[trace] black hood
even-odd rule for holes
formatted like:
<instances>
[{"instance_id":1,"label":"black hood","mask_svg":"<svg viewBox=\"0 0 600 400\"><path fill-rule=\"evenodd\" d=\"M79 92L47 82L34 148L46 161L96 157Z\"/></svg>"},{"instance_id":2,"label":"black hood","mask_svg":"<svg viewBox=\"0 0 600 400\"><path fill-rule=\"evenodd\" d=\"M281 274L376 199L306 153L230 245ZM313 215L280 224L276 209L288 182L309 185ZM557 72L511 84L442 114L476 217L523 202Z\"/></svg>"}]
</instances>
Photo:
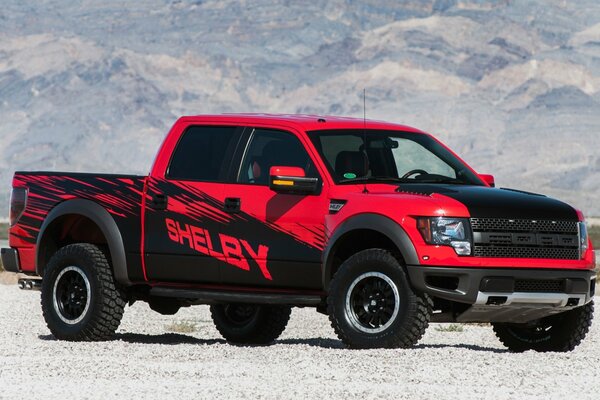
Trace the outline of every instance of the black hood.
<instances>
[{"instance_id":1,"label":"black hood","mask_svg":"<svg viewBox=\"0 0 600 400\"><path fill-rule=\"evenodd\" d=\"M464 204L468 209L472 217L477 218L541 219L548 220L578 220L576 209L562 202L542 195L504 188L492 188L481 186L475 186L432 184L401 184L397 191L402 192L424 194L428 195L435 193L452 198Z\"/></svg>"}]
</instances>

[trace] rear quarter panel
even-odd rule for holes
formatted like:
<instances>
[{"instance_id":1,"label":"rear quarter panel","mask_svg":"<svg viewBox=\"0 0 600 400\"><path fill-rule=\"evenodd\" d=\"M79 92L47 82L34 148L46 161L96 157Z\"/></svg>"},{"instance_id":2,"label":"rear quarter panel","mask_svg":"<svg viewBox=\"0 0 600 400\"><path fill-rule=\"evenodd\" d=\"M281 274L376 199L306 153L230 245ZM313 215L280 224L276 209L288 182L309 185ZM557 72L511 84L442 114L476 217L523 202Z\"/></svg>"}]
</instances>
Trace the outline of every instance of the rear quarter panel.
<instances>
[{"instance_id":1,"label":"rear quarter panel","mask_svg":"<svg viewBox=\"0 0 600 400\"><path fill-rule=\"evenodd\" d=\"M73 199L83 199L93 201L107 210L116 222L123 239L128 265L133 266L140 263L140 252L141 202L144 190L145 177L128 175L89 174L77 173L26 172L16 172L13 179L13 187L25 188L28 192L26 208L18 223L9 229L9 246L19 249L21 269L25 271L35 271L35 261L36 245L42 224L50 211L60 203Z\"/></svg>"}]
</instances>

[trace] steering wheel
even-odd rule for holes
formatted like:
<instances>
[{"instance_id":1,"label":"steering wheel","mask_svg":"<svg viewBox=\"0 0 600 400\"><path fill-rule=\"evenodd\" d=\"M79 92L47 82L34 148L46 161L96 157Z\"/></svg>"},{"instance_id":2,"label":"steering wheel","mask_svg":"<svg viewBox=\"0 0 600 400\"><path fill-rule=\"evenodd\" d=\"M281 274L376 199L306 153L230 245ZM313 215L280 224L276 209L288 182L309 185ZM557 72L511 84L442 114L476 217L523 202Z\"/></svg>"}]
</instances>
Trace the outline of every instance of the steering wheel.
<instances>
[{"instance_id":1,"label":"steering wheel","mask_svg":"<svg viewBox=\"0 0 600 400\"><path fill-rule=\"evenodd\" d=\"M400 178L405 179L415 174L424 175L428 174L428 172L424 170L420 169L413 169L404 174L404 175Z\"/></svg>"}]
</instances>

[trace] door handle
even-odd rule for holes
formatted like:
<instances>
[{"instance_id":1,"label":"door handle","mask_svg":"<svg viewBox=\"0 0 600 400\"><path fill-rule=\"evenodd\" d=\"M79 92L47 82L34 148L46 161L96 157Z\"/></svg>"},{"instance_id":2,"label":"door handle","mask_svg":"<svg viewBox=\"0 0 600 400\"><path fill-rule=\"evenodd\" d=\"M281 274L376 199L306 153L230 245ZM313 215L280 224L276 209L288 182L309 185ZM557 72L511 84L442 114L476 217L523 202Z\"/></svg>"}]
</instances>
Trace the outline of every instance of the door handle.
<instances>
[{"instance_id":1,"label":"door handle","mask_svg":"<svg viewBox=\"0 0 600 400\"><path fill-rule=\"evenodd\" d=\"M225 198L224 205L224 210L227 212L232 213L236 213L240 212L241 204L241 199L239 198Z\"/></svg>"},{"instance_id":2,"label":"door handle","mask_svg":"<svg viewBox=\"0 0 600 400\"><path fill-rule=\"evenodd\" d=\"M168 196L164 194L155 194L152 196L151 203L151 207L156 210L165 210L167 209L168 201Z\"/></svg>"}]
</instances>

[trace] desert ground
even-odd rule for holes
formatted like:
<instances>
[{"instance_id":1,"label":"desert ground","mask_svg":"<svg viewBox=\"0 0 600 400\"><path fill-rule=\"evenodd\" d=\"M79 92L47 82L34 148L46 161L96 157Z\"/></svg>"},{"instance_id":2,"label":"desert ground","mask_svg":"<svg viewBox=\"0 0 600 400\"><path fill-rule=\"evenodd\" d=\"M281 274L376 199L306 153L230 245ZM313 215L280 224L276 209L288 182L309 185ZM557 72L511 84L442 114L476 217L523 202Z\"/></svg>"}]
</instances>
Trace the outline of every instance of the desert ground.
<instances>
[{"instance_id":1,"label":"desert ground","mask_svg":"<svg viewBox=\"0 0 600 400\"><path fill-rule=\"evenodd\" d=\"M421 342L415 348L402 350L347 350L335 336L327 318L311 309L294 309L288 328L275 344L264 347L247 347L230 345L220 338L211 321L208 307L200 306L184 309L174 316L163 316L153 312L142 302L128 308L114 340L100 343L73 343L54 340L46 326L40 311L39 292L22 292L14 285L0 284L0 399L107 399L111 398L178 399L248 398L253 399L510 399L598 399L600 395L600 374L598 370L600 355L600 321L593 326L585 341L571 353L511 353L504 349L488 325L469 325L432 324Z\"/></svg>"}]
</instances>

